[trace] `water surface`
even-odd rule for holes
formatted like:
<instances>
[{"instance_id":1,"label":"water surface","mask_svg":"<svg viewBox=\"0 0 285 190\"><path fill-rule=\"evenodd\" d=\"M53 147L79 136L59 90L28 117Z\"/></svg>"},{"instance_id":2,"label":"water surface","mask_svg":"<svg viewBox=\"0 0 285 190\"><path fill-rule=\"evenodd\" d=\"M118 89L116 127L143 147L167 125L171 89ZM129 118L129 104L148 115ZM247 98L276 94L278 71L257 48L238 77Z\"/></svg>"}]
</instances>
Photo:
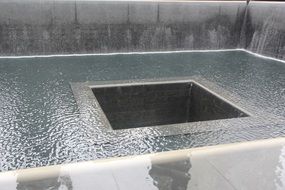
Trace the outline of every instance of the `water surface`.
<instances>
[{"instance_id":1,"label":"water surface","mask_svg":"<svg viewBox=\"0 0 285 190\"><path fill-rule=\"evenodd\" d=\"M285 132L285 123L274 124L257 127L250 127L246 130L225 130L201 132L193 134L164 137L152 137L151 130L148 138L140 138L138 134L127 133L102 135L99 128L87 124L80 119L78 108L70 86L70 82L80 82L106 80L151 79L168 77L199 76L220 86L229 92L237 94L251 104L267 112L285 118L285 64L281 62L259 58L242 51L230 51L228 52L188 53L156 54L110 55L71 57L31 58L17 59L0 59L0 171L81 161L116 156L138 154L225 143L251 140L282 136Z\"/></svg>"}]
</instances>

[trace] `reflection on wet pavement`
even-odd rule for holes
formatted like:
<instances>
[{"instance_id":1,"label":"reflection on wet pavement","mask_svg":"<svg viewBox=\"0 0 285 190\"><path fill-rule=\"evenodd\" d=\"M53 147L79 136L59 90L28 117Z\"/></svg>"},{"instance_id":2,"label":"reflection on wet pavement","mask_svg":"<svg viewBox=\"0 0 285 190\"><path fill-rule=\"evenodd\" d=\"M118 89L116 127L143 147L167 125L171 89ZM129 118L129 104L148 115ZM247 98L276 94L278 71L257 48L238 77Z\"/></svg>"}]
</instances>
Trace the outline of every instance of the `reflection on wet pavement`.
<instances>
[{"instance_id":1,"label":"reflection on wet pavement","mask_svg":"<svg viewBox=\"0 0 285 190\"><path fill-rule=\"evenodd\" d=\"M95 189L106 190L131 190L135 189L140 190L193 190L216 190L225 189L229 190L244 189L252 190L261 189L284 189L284 156L285 138L278 138L253 142L241 143L200 148L175 151L138 156L85 162L55 166L6 172L0 173L0 184L1 190L91 190Z\"/></svg>"},{"instance_id":2,"label":"reflection on wet pavement","mask_svg":"<svg viewBox=\"0 0 285 190\"><path fill-rule=\"evenodd\" d=\"M152 177L154 181L154 185L158 187L159 190L186 190L187 188L188 183L191 177L190 178L189 170L191 167L190 159L186 154L185 156L178 159L161 160L153 159L152 160L151 170L149 172L150 176Z\"/></svg>"}]
</instances>

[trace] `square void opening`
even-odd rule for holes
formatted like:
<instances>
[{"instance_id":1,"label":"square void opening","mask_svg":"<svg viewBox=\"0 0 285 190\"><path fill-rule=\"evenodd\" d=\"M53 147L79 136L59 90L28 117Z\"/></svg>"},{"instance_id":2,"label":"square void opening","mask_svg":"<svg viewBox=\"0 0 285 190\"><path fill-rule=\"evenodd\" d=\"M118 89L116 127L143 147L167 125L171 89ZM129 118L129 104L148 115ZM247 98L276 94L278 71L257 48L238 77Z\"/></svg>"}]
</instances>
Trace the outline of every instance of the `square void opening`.
<instances>
[{"instance_id":1,"label":"square void opening","mask_svg":"<svg viewBox=\"0 0 285 190\"><path fill-rule=\"evenodd\" d=\"M205 121L223 119L245 117L248 115L232 105L211 93L193 82L187 82L183 83L155 84L124 86L105 87L91 88L94 94L111 125L114 130L151 126L174 124L201 121Z\"/></svg>"}]
</instances>

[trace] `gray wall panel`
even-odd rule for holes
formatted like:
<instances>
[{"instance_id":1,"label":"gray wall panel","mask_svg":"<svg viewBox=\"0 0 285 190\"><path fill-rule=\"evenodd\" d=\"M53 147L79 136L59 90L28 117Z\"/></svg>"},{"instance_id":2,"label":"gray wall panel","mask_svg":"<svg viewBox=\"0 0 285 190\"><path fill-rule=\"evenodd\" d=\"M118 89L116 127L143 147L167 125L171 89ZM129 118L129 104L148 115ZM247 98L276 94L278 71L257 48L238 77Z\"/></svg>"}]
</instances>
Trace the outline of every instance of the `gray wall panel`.
<instances>
[{"instance_id":1,"label":"gray wall panel","mask_svg":"<svg viewBox=\"0 0 285 190\"><path fill-rule=\"evenodd\" d=\"M248 37L250 42L246 48L251 51L265 55L267 55L278 58L285 59L285 3L262 3L252 2L249 6L249 10L250 14L248 18L251 24L247 28L249 34Z\"/></svg>"},{"instance_id":2,"label":"gray wall panel","mask_svg":"<svg viewBox=\"0 0 285 190\"><path fill-rule=\"evenodd\" d=\"M47 54L86 53L134 51L172 50L187 49L215 49L244 48L265 55L285 59L285 3L274 3L252 2L248 6L243 2L136 2L70 1L21 1L14 0L12 1L0 1L0 55L24 55Z\"/></svg>"},{"instance_id":3,"label":"gray wall panel","mask_svg":"<svg viewBox=\"0 0 285 190\"><path fill-rule=\"evenodd\" d=\"M72 1L14 1L8 2L0 1L0 51L1 55L22 55L76 53L111 52L126 51L141 51L164 50L189 49L215 49L236 48L239 43L241 27L246 5L244 2L225 3L219 2L204 3L190 2L177 2L173 3L157 2L118 2Z\"/></svg>"}]
</instances>

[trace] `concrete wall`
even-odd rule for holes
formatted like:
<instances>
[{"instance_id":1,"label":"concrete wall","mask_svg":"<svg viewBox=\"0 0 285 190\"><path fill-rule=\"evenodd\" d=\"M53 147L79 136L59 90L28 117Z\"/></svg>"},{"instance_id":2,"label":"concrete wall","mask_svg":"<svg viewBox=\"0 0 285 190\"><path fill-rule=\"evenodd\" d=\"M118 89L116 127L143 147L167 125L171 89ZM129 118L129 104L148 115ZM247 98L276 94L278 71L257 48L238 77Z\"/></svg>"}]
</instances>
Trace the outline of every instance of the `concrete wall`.
<instances>
[{"instance_id":1,"label":"concrete wall","mask_svg":"<svg viewBox=\"0 0 285 190\"><path fill-rule=\"evenodd\" d=\"M78 1L72 0L68 1L60 0L0 0L0 55L24 55L47 54L88 53L130 51L174 50L185 49L214 49L243 48L269 56L285 59L285 3L252 2L247 6L245 2L147 2Z\"/></svg>"},{"instance_id":2,"label":"concrete wall","mask_svg":"<svg viewBox=\"0 0 285 190\"><path fill-rule=\"evenodd\" d=\"M239 45L241 27L243 23L243 18L246 6L245 2L229 2L227 3L219 2L119 2L69 1L49 1L21 0L3 1L0 1L0 55L23 55L46 54L77 53L132 51L168 50L179 49L216 49L235 48Z\"/></svg>"},{"instance_id":3,"label":"concrete wall","mask_svg":"<svg viewBox=\"0 0 285 190\"><path fill-rule=\"evenodd\" d=\"M248 8L247 25L246 29L247 35L247 40L246 49L265 55L282 59L285 59L285 3L280 2L278 3L269 3L255 2L251 2Z\"/></svg>"}]
</instances>

